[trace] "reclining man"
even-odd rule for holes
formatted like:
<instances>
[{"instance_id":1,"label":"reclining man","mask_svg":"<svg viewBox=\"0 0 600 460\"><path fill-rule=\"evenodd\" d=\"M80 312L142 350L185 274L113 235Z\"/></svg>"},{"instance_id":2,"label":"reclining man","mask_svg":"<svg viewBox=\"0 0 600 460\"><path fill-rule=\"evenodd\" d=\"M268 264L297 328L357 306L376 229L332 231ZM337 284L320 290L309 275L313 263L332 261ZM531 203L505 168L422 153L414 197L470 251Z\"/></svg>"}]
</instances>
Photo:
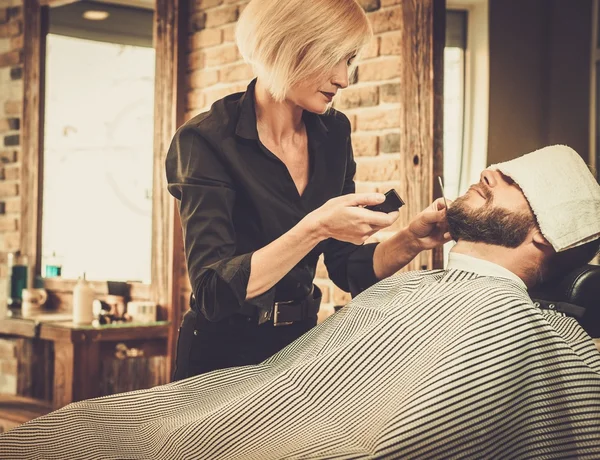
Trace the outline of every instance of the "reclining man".
<instances>
[{"instance_id":1,"label":"reclining man","mask_svg":"<svg viewBox=\"0 0 600 460\"><path fill-rule=\"evenodd\" d=\"M156 388L75 403L0 436L0 458L112 458L145 459L406 458L600 458L600 355L589 337L572 318L546 314L532 303L526 288L588 262L598 250L600 233L600 187L580 157L566 146L552 146L483 171L480 182L452 204L447 215L451 233L458 242L451 252L448 269L397 274L365 291L332 317L260 365L220 370Z\"/></svg>"}]
</instances>

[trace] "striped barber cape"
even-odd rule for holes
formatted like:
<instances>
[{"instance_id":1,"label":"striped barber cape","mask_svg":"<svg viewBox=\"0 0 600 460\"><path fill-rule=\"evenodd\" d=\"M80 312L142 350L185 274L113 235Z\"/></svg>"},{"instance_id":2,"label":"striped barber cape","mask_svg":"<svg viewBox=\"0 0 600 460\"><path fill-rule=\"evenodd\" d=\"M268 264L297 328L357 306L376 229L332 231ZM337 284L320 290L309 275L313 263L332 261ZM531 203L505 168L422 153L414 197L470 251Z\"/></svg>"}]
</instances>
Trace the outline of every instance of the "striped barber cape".
<instances>
[{"instance_id":1,"label":"striped barber cape","mask_svg":"<svg viewBox=\"0 0 600 460\"><path fill-rule=\"evenodd\" d=\"M445 270L405 273L386 279L361 294L340 311L262 364L221 370L158 387L74 403L0 435L0 459L258 459L468 458L485 459L600 458L600 355L589 337L572 318L545 314L533 304L524 286L515 280L452 268Z\"/></svg>"}]
</instances>

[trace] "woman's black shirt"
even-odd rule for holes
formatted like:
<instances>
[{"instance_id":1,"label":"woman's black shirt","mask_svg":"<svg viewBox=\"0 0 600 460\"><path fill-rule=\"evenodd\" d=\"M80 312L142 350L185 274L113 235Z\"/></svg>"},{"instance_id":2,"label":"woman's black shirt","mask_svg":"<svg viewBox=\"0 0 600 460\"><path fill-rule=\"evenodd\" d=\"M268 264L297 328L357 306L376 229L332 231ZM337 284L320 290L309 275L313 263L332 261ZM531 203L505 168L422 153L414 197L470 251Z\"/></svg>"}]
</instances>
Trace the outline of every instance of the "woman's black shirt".
<instances>
[{"instance_id":1,"label":"woman's black shirt","mask_svg":"<svg viewBox=\"0 0 600 460\"><path fill-rule=\"evenodd\" d=\"M270 309L275 301L297 300L305 297L311 290L318 259L322 253L330 277L338 287L355 295L377 282L373 269L373 254L376 244L356 245L331 239L321 242L272 288L258 297L245 301L252 254L287 232L309 213L334 197L355 192L354 176L356 169L350 138L351 126L346 116L334 110L325 115L318 115L305 111L304 117L308 138L310 168L309 181L304 192L300 195L284 163L262 145L257 134L254 95L255 79L244 92L231 95L214 103L210 110L191 119L180 128L174 137L166 158L166 170L169 192L178 200L188 269L193 295L192 308L210 321L218 321L237 313L251 314L259 309Z\"/></svg>"}]
</instances>

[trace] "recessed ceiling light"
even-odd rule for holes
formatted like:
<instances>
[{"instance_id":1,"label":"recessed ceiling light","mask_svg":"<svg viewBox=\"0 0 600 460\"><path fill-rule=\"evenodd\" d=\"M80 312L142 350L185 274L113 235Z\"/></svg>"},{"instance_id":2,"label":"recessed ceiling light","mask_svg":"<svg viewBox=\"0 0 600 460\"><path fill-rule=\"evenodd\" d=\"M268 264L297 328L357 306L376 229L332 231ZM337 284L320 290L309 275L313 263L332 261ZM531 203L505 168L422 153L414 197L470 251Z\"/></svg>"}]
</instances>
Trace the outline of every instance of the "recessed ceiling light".
<instances>
[{"instance_id":1,"label":"recessed ceiling light","mask_svg":"<svg viewBox=\"0 0 600 460\"><path fill-rule=\"evenodd\" d=\"M93 10L88 10L83 13L83 16L85 19L98 21L100 20L104 20L109 17L109 13L105 11Z\"/></svg>"}]
</instances>

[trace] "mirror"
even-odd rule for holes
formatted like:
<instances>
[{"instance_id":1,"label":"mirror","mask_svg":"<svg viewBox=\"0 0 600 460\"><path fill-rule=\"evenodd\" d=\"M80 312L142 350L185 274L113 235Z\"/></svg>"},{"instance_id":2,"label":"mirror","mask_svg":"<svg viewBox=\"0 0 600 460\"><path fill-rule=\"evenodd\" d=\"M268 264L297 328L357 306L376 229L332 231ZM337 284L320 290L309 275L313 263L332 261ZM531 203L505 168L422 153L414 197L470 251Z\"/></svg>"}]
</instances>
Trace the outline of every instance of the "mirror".
<instances>
[{"instance_id":1,"label":"mirror","mask_svg":"<svg viewBox=\"0 0 600 460\"><path fill-rule=\"evenodd\" d=\"M153 46L153 20L152 1L143 8L105 2L81 1L49 9L46 43L44 84L42 162L41 276L48 277L60 275L74 280L85 272L88 279L150 282L151 272L154 96L155 52Z\"/></svg>"}]
</instances>

